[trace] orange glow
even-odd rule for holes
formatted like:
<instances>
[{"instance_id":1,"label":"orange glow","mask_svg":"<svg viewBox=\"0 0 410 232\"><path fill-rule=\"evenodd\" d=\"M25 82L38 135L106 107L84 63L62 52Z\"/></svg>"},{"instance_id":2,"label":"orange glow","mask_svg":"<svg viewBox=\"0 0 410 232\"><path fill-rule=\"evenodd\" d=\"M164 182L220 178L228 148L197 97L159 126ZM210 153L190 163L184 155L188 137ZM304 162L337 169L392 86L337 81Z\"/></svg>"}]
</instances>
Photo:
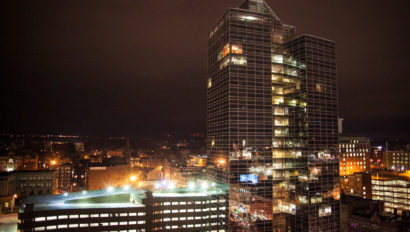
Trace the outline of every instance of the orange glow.
<instances>
[{"instance_id":1,"label":"orange glow","mask_svg":"<svg viewBox=\"0 0 410 232\"><path fill-rule=\"evenodd\" d=\"M138 187L141 187L142 186L142 182L139 182L138 185Z\"/></svg>"},{"instance_id":2,"label":"orange glow","mask_svg":"<svg viewBox=\"0 0 410 232\"><path fill-rule=\"evenodd\" d=\"M136 181L137 177L134 175L130 177L130 181Z\"/></svg>"},{"instance_id":3,"label":"orange glow","mask_svg":"<svg viewBox=\"0 0 410 232\"><path fill-rule=\"evenodd\" d=\"M56 161L54 160L53 160L49 163L52 165L56 165Z\"/></svg>"},{"instance_id":4,"label":"orange glow","mask_svg":"<svg viewBox=\"0 0 410 232\"><path fill-rule=\"evenodd\" d=\"M222 159L217 162L222 165L225 164L225 160Z\"/></svg>"}]
</instances>

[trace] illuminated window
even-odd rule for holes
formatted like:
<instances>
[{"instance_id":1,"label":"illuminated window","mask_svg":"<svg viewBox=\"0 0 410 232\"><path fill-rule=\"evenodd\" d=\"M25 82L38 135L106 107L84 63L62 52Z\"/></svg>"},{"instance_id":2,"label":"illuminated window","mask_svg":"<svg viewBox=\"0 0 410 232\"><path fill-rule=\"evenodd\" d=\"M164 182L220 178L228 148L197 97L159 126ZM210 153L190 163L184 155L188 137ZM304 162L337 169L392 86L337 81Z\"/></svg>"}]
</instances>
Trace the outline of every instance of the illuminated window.
<instances>
[{"instance_id":1,"label":"illuminated window","mask_svg":"<svg viewBox=\"0 0 410 232\"><path fill-rule=\"evenodd\" d=\"M277 75L272 75L272 81L274 82L278 82L282 81L282 77Z\"/></svg>"},{"instance_id":2,"label":"illuminated window","mask_svg":"<svg viewBox=\"0 0 410 232\"><path fill-rule=\"evenodd\" d=\"M242 45L240 44L233 44L231 47L229 43L227 43L223 48L218 55L217 60L218 61L222 60L222 59L230 53L237 54L242 54L243 52Z\"/></svg>"},{"instance_id":3,"label":"illuminated window","mask_svg":"<svg viewBox=\"0 0 410 232\"><path fill-rule=\"evenodd\" d=\"M319 217L327 216L331 215L332 209L331 211L331 206L323 206L319 208Z\"/></svg>"},{"instance_id":4,"label":"illuminated window","mask_svg":"<svg viewBox=\"0 0 410 232\"><path fill-rule=\"evenodd\" d=\"M246 57L241 56L235 57L236 56L232 57L231 58L231 63L235 65L247 65L247 61Z\"/></svg>"},{"instance_id":5,"label":"illuminated window","mask_svg":"<svg viewBox=\"0 0 410 232\"><path fill-rule=\"evenodd\" d=\"M274 121L274 125L277 126L288 126L288 120L287 118L283 118L275 117Z\"/></svg>"},{"instance_id":6,"label":"illuminated window","mask_svg":"<svg viewBox=\"0 0 410 232\"><path fill-rule=\"evenodd\" d=\"M242 21L261 21L263 20L259 17L257 17L249 15L238 15L237 17Z\"/></svg>"},{"instance_id":7,"label":"illuminated window","mask_svg":"<svg viewBox=\"0 0 410 232\"><path fill-rule=\"evenodd\" d=\"M233 54L241 54L243 53L242 46L243 45L238 44L234 44L231 46L231 50Z\"/></svg>"},{"instance_id":8,"label":"illuminated window","mask_svg":"<svg viewBox=\"0 0 410 232\"><path fill-rule=\"evenodd\" d=\"M280 94L280 95L284 93L283 88L284 87L272 87L272 90L274 94Z\"/></svg>"},{"instance_id":9,"label":"illuminated window","mask_svg":"<svg viewBox=\"0 0 410 232\"><path fill-rule=\"evenodd\" d=\"M36 222L41 221L45 221L45 217L39 217L35 218L35 220Z\"/></svg>"},{"instance_id":10,"label":"illuminated window","mask_svg":"<svg viewBox=\"0 0 410 232\"><path fill-rule=\"evenodd\" d=\"M273 104L278 105L283 104L284 102L284 98L280 96L275 96L274 98L273 96L272 102Z\"/></svg>"},{"instance_id":11,"label":"illuminated window","mask_svg":"<svg viewBox=\"0 0 410 232\"><path fill-rule=\"evenodd\" d=\"M273 55L272 56L272 61L275 63L283 63L283 55L275 54Z\"/></svg>"},{"instance_id":12,"label":"illuminated window","mask_svg":"<svg viewBox=\"0 0 410 232\"><path fill-rule=\"evenodd\" d=\"M283 67L279 65L272 65L272 73L283 74Z\"/></svg>"}]
</instances>

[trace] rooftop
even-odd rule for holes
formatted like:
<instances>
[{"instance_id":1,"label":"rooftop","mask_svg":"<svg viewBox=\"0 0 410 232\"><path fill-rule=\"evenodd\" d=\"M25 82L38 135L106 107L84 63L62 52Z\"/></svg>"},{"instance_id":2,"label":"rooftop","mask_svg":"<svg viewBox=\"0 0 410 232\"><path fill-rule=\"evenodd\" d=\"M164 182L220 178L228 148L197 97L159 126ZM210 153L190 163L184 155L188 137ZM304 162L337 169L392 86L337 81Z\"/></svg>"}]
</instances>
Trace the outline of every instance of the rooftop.
<instances>
[{"instance_id":1,"label":"rooftop","mask_svg":"<svg viewBox=\"0 0 410 232\"><path fill-rule=\"evenodd\" d=\"M33 211L41 211L61 209L95 208L116 208L139 207L145 207L141 199L145 199L150 191L146 189L139 188L135 188L128 186L118 188L110 187L100 190L66 193L55 195L48 195L29 197L25 199L24 204L21 210L24 210L25 205L33 204L34 206ZM156 190L152 192L153 197L194 197L224 194L227 190L225 185L218 185L214 183L202 182L202 184L190 183L187 188L173 188L176 186L169 186L165 188Z\"/></svg>"}]
</instances>

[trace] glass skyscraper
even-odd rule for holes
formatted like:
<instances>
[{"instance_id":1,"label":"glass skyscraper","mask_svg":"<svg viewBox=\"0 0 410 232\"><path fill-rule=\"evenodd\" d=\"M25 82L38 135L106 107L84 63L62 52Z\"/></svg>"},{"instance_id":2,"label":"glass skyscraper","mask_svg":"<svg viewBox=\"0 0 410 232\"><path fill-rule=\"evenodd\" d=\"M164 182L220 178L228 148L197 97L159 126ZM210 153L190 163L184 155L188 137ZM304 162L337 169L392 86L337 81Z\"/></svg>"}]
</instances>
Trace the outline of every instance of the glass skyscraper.
<instances>
[{"instance_id":1,"label":"glass skyscraper","mask_svg":"<svg viewBox=\"0 0 410 232\"><path fill-rule=\"evenodd\" d=\"M211 180L229 185L229 230L235 231L340 231L339 204L340 191L337 154L338 133L337 122L337 94L335 44L329 40L309 35L295 36L295 27L284 24L263 0L246 0L240 7L229 9L211 30L208 41L207 140L208 163L207 174Z\"/></svg>"}]
</instances>

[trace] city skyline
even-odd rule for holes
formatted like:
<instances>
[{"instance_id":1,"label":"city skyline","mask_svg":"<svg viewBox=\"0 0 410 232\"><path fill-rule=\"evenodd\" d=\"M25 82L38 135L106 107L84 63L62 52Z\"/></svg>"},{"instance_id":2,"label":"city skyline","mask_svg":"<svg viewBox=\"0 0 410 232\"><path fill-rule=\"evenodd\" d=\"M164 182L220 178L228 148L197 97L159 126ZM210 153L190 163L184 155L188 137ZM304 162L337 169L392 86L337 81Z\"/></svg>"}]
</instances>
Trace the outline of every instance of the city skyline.
<instances>
[{"instance_id":1,"label":"city skyline","mask_svg":"<svg viewBox=\"0 0 410 232\"><path fill-rule=\"evenodd\" d=\"M110 2L52 4L48 2L36 3L27 1L18 5L8 1L2 9L7 20L5 27L7 35L3 44L4 56L2 64L2 103L3 108L1 132L22 133L62 133L90 135L136 135L166 133L179 134L205 130L206 54L206 36L215 19L221 15L228 7L240 5L242 1L213 1L201 2L183 1L172 3L168 1ZM304 2L293 4L275 1L267 1L282 20L297 27L298 34L307 32L337 41L340 116L344 119L345 131L365 134L369 136L392 135L405 135L409 127L408 121L409 111L405 104L409 94L406 90L410 80L404 78L406 63L408 59L408 34L403 24L408 19L404 0L388 6L383 1L349 2L319 2L315 4Z\"/></svg>"}]
</instances>

